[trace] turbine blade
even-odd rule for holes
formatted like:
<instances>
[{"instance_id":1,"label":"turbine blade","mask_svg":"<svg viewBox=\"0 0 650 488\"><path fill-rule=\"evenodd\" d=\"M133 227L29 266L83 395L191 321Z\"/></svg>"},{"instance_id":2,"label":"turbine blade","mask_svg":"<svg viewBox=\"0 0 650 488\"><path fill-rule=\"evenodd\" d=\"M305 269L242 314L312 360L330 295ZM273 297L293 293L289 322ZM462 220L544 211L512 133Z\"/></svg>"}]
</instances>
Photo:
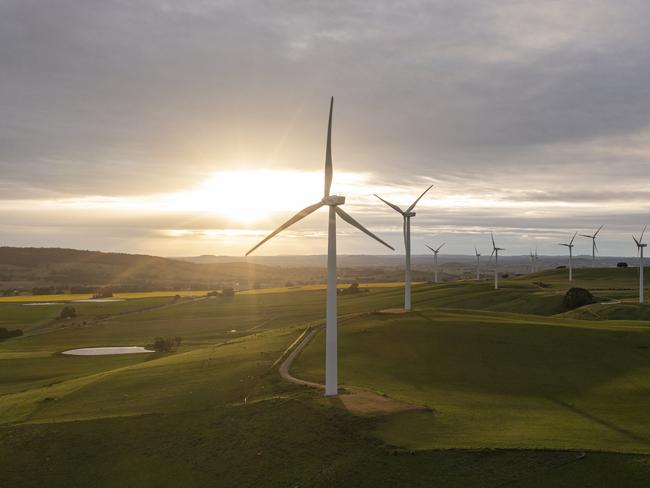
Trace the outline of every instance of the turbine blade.
<instances>
[{"instance_id":1,"label":"turbine blade","mask_svg":"<svg viewBox=\"0 0 650 488\"><path fill-rule=\"evenodd\" d=\"M444 243L440 245L436 250L437 253L445 244L445 242L442 242Z\"/></svg>"},{"instance_id":2,"label":"turbine blade","mask_svg":"<svg viewBox=\"0 0 650 488\"><path fill-rule=\"evenodd\" d=\"M594 239L593 243L595 251L598 252L599 252L598 246L597 245L595 239Z\"/></svg>"},{"instance_id":3,"label":"turbine blade","mask_svg":"<svg viewBox=\"0 0 650 488\"><path fill-rule=\"evenodd\" d=\"M579 234L580 236L592 239L596 236L587 235L583 234Z\"/></svg>"},{"instance_id":4,"label":"turbine blade","mask_svg":"<svg viewBox=\"0 0 650 488\"><path fill-rule=\"evenodd\" d=\"M419 201L433 186L434 185L430 185L413 203L406 211L407 212L409 212L413 210Z\"/></svg>"},{"instance_id":5,"label":"turbine blade","mask_svg":"<svg viewBox=\"0 0 650 488\"><path fill-rule=\"evenodd\" d=\"M577 232L575 232L569 243L570 245L574 243L573 242L577 234Z\"/></svg>"},{"instance_id":6,"label":"turbine blade","mask_svg":"<svg viewBox=\"0 0 650 488\"><path fill-rule=\"evenodd\" d=\"M493 247L494 248L496 248L494 237L492 232L491 231L491 236Z\"/></svg>"},{"instance_id":7,"label":"turbine blade","mask_svg":"<svg viewBox=\"0 0 650 488\"><path fill-rule=\"evenodd\" d=\"M640 248L640 244L641 244L639 240L637 240L635 236L632 236L637 246L637 248Z\"/></svg>"},{"instance_id":8,"label":"turbine blade","mask_svg":"<svg viewBox=\"0 0 650 488\"><path fill-rule=\"evenodd\" d=\"M489 265L491 264L492 258L494 255L496 251L496 247L495 247L492 252L489 259L488 264Z\"/></svg>"},{"instance_id":9,"label":"turbine blade","mask_svg":"<svg viewBox=\"0 0 650 488\"><path fill-rule=\"evenodd\" d=\"M435 252L435 250L431 247L429 245L425 244L425 246L433 252Z\"/></svg>"},{"instance_id":10,"label":"turbine blade","mask_svg":"<svg viewBox=\"0 0 650 488\"><path fill-rule=\"evenodd\" d=\"M404 215L405 212L401 210L401 208L396 205L393 204L382 198L376 194L373 194L373 195L386 204L401 214Z\"/></svg>"},{"instance_id":11,"label":"turbine blade","mask_svg":"<svg viewBox=\"0 0 650 488\"><path fill-rule=\"evenodd\" d=\"M475 253L477 257L479 254L477 249L475 246Z\"/></svg>"},{"instance_id":12,"label":"turbine blade","mask_svg":"<svg viewBox=\"0 0 650 488\"><path fill-rule=\"evenodd\" d=\"M332 162L331 143L332 115L333 109L334 98L332 95L331 100L329 115L326 149L325 173L324 192L325 197L329 196L332 182L333 174Z\"/></svg>"},{"instance_id":13,"label":"turbine blade","mask_svg":"<svg viewBox=\"0 0 650 488\"><path fill-rule=\"evenodd\" d=\"M340 207L336 206L335 209L336 213L345 221L349 224L355 227L382 244L390 249L394 251L395 249L363 226L344 211Z\"/></svg>"},{"instance_id":14,"label":"turbine blade","mask_svg":"<svg viewBox=\"0 0 650 488\"><path fill-rule=\"evenodd\" d=\"M265 238L252 248L245 254L247 256L263 244L276 235L285 229L289 227L295 223L299 221L324 205L322 202L317 202L319 203L307 207L299 212L290 219L275 230Z\"/></svg>"},{"instance_id":15,"label":"turbine blade","mask_svg":"<svg viewBox=\"0 0 650 488\"><path fill-rule=\"evenodd\" d=\"M639 242L642 243L644 234L647 228L647 225L645 225L640 237Z\"/></svg>"},{"instance_id":16,"label":"turbine blade","mask_svg":"<svg viewBox=\"0 0 650 488\"><path fill-rule=\"evenodd\" d=\"M603 227L604 227L604 224L600 226L595 233L593 237L595 238Z\"/></svg>"}]
</instances>

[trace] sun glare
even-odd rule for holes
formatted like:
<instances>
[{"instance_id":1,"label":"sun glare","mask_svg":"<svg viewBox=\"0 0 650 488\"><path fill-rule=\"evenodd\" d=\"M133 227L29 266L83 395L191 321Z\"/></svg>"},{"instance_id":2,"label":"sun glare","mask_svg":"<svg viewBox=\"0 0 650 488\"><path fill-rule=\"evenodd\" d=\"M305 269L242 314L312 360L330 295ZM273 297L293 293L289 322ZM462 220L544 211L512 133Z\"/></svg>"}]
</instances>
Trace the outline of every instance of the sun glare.
<instances>
[{"instance_id":1,"label":"sun glare","mask_svg":"<svg viewBox=\"0 0 650 488\"><path fill-rule=\"evenodd\" d=\"M321 198L323 182L321 173L289 170L265 170L257 171L237 170L217 173L194 190L169 195L170 203L175 209L190 210L199 209L221 215L237 222L251 223L261 219L275 212L296 211L308 205L316 202ZM361 175L345 175L344 184L355 185L361 183L365 178Z\"/></svg>"},{"instance_id":2,"label":"sun glare","mask_svg":"<svg viewBox=\"0 0 650 488\"><path fill-rule=\"evenodd\" d=\"M293 211L301 208L318 199L318 189L321 182L317 172L262 170L264 171L231 171L217 173L194 192L194 197L208 209L215 213L232 218L236 221L253 222L270 214L277 211Z\"/></svg>"}]
</instances>

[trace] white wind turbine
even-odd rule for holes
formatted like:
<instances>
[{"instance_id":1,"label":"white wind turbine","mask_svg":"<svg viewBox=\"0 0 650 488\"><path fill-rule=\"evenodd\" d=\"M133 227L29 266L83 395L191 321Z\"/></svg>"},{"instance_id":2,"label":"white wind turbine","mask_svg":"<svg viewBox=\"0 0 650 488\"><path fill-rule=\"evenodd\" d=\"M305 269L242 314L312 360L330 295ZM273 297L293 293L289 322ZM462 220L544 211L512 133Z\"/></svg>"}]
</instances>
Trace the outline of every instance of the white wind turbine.
<instances>
[{"instance_id":1,"label":"white wind turbine","mask_svg":"<svg viewBox=\"0 0 650 488\"><path fill-rule=\"evenodd\" d=\"M476 247L475 246L476 265L476 279L477 281L480 280L480 259L481 255L478 251Z\"/></svg>"},{"instance_id":2,"label":"white wind turbine","mask_svg":"<svg viewBox=\"0 0 650 488\"><path fill-rule=\"evenodd\" d=\"M639 303L644 304L644 261L643 249L648 245L642 242L643 238L647 225L646 225L643 230L638 241L634 235L633 238L637 246L639 258Z\"/></svg>"},{"instance_id":3,"label":"white wind turbine","mask_svg":"<svg viewBox=\"0 0 650 488\"><path fill-rule=\"evenodd\" d=\"M577 232L575 232L569 243L559 243L559 245L567 247L569 251L569 281L572 281L572 250L574 246L573 242L577 234Z\"/></svg>"},{"instance_id":4,"label":"white wind turbine","mask_svg":"<svg viewBox=\"0 0 650 488\"><path fill-rule=\"evenodd\" d=\"M493 248L493 250L491 254L490 259L490 261L492 257L494 254L495 259L495 263L494 278L495 289L498 289L498 253L499 251L503 251L506 249L502 248L498 248L495 243L494 236L493 238L493 234L491 231L491 236Z\"/></svg>"},{"instance_id":5,"label":"white wind turbine","mask_svg":"<svg viewBox=\"0 0 650 488\"><path fill-rule=\"evenodd\" d=\"M598 250L596 243L596 237L600 231L603 227L603 225L601 225L596 231L593 235L580 234L580 236L592 239L592 268L596 267L595 266L595 263L596 253Z\"/></svg>"},{"instance_id":6,"label":"white wind turbine","mask_svg":"<svg viewBox=\"0 0 650 488\"><path fill-rule=\"evenodd\" d=\"M411 250L410 227L410 219L417 214L413 211L420 199L431 189L433 185L430 185L413 203L413 204L404 211L398 206L389 202L386 200L375 194L374 196L399 213L403 216L403 229L405 249L405 291L404 308L407 312L411 310L411 284L412 280L411 275Z\"/></svg>"},{"instance_id":7,"label":"white wind turbine","mask_svg":"<svg viewBox=\"0 0 650 488\"><path fill-rule=\"evenodd\" d=\"M324 196L320 201L302 210L275 230L246 253L246 257L260 246L283 230L294 224L323 206L329 206L327 278L326 333L326 367L325 396L336 396L338 392L337 353L337 306L336 283L336 215L346 222L360 230L392 250L393 248L363 226L340 208L345 202L345 196L330 195L330 191L333 175L331 149L331 137L333 102L333 96L330 105L326 149Z\"/></svg>"},{"instance_id":8,"label":"white wind turbine","mask_svg":"<svg viewBox=\"0 0 650 488\"><path fill-rule=\"evenodd\" d=\"M426 247L431 250L434 254L434 283L438 283L438 254L440 250L445 244L444 241L439 247L435 249L425 244Z\"/></svg>"}]
</instances>

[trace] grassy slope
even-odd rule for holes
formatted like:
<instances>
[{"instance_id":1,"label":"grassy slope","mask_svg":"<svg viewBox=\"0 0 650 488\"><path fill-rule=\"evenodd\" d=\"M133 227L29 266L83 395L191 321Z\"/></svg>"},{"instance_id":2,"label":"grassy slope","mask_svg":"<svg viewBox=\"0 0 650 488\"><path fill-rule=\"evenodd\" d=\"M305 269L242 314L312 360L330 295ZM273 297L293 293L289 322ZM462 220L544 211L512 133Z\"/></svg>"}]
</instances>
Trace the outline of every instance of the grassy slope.
<instances>
[{"instance_id":1,"label":"grassy slope","mask_svg":"<svg viewBox=\"0 0 650 488\"><path fill-rule=\"evenodd\" d=\"M646 421L650 407L650 350L638 348L650 345L650 325L638 326L619 324L614 326L567 320L535 318L527 316L430 309L402 317L375 315L357 318L342 327L340 341L340 369L342 383L372 388L411 403L429 405L434 413L409 413L390 420L379 430L387 442L416 448L503 447L572 448L650 453L650 424ZM322 379L323 343L321 337L302 356L295 370L299 377Z\"/></svg>"},{"instance_id":2,"label":"grassy slope","mask_svg":"<svg viewBox=\"0 0 650 488\"><path fill-rule=\"evenodd\" d=\"M541 290L514 279L495 292L488 283L416 287L413 300L422 313L409 316L358 315L401 304L401 289L375 289L365 295L341 298L339 312L347 317L341 335L343 381L375 387L437 408L433 414L403 414L380 418L353 417L313 401L313 394L281 382L268 368L306 323L322 321L324 305L322 291L239 296L231 300L207 300L114 317L88 327L55 329L0 343L1 370L0 417L0 455L3 480L10 486L68 486L92 481L99 486L149 485L153 486L201 485L248 486L394 486L399 482L411 486L496 486L515 481L516 486L563 486L608 484L607 479L626 486L643 486L650 475L650 460L647 456L543 451L426 451L390 456L383 442L421 447L435 445L537 445L545 427L561 421L567 431L548 430L548 439L559 435L564 447L580 447L600 436L609 449L644 451L643 442L623 434L647 435L635 422L648 416L647 350L630 348L638 337L647 337L645 325L638 323L594 324L577 320L524 316L499 311L554 314L559 290ZM186 344L177 355L148 355L126 358L65 358L50 354L68 347L148 342L153 336L179 333ZM303 356L298 368L318 380L322 353L317 342ZM592 418L555 404L546 397L570 402ZM134 304L110 304L115 315ZM619 400L619 408L612 414L611 396ZM99 317L105 304L97 304L92 316ZM595 420L605 420L624 431L620 432ZM503 434L488 424L499 421ZM438 307L463 307L475 311L443 309ZM537 415L526 418L526 407Z\"/></svg>"}]
</instances>

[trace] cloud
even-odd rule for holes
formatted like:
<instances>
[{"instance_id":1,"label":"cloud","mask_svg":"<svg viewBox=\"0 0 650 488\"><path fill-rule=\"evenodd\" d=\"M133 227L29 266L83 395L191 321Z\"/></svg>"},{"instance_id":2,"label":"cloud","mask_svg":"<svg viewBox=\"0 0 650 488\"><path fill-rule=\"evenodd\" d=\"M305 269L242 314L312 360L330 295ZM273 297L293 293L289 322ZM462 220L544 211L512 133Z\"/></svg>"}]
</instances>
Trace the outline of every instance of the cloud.
<instances>
[{"instance_id":1,"label":"cloud","mask_svg":"<svg viewBox=\"0 0 650 488\"><path fill-rule=\"evenodd\" d=\"M401 196L433 179L437 207L423 203L421 232L468 232L472 229L500 227L550 237L556 229L592 225L605 218L626 231L647 215L650 154L650 65L646 62L650 33L645 25L650 9L646 1L519 1L274 3L246 1L71 1L6 0L0 4L0 208L7 208L7 200L40 201L94 196L136 198L195 188L217 171L250 169L318 171L322 168L325 118L329 94L336 95L334 130L335 172L366 173L368 185ZM179 215L163 217L115 211L110 217L125 233L119 243L130 249L143 243L134 221L146 226L148 238L162 230L178 228ZM52 213L36 208L20 213L21 223L3 211L4 225L41 229L42 243L48 245ZM356 210L376 226L398 232L394 216L359 196ZM62 227L96 226L95 219L73 213L60 219ZM28 242L27 231L12 227L11 243ZM203 222L205 229L237 228L232 222ZM257 226L271 229L278 222L271 217Z\"/></svg>"}]
</instances>

